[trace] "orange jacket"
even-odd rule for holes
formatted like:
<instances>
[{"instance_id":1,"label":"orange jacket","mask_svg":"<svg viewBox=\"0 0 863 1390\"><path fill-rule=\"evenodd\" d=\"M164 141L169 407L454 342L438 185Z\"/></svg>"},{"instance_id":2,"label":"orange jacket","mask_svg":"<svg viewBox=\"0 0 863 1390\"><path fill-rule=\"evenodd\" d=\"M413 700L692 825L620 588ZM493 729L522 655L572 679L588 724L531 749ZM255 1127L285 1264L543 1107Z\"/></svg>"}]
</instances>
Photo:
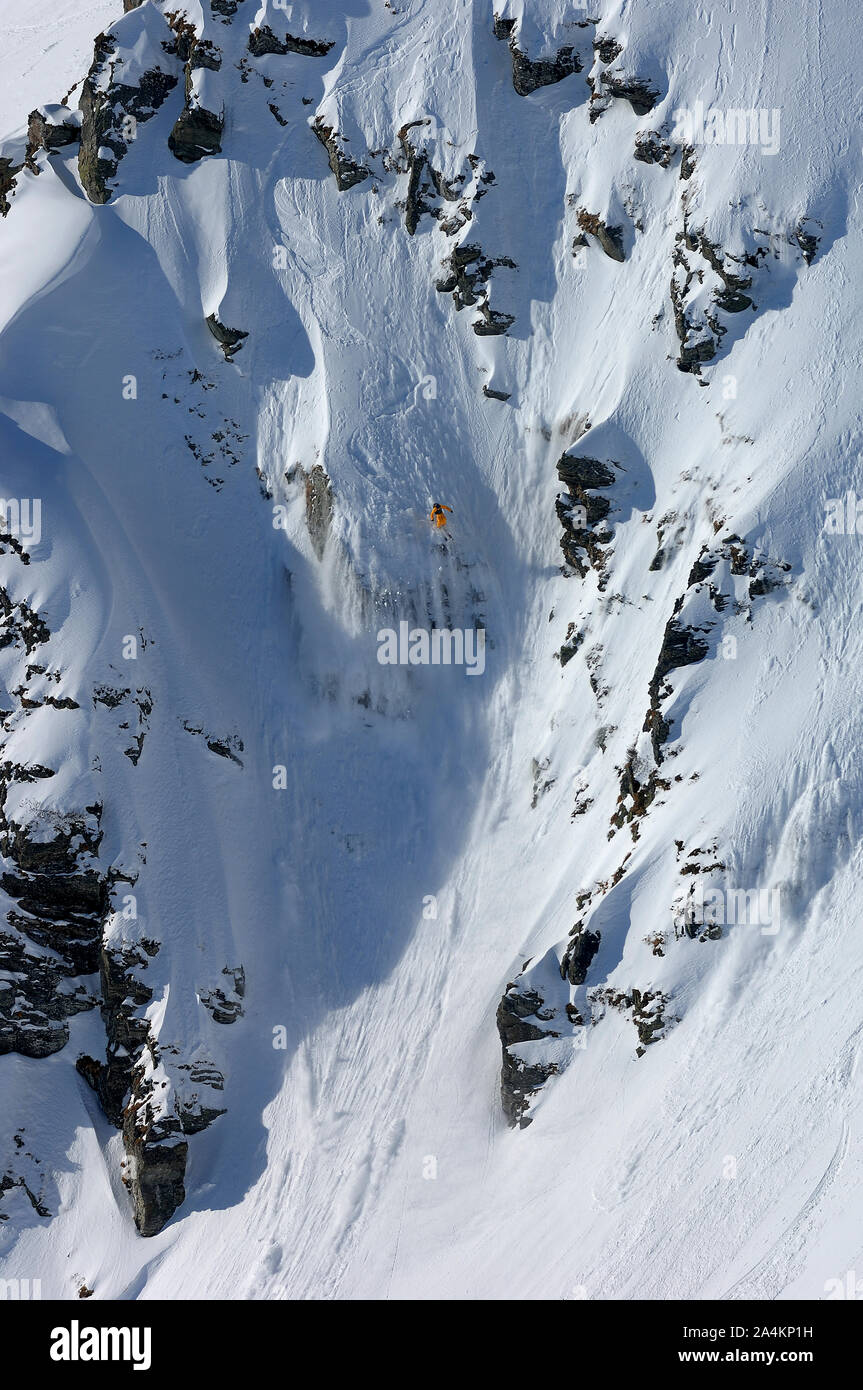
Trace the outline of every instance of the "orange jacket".
<instances>
[{"instance_id":1,"label":"orange jacket","mask_svg":"<svg viewBox=\"0 0 863 1390\"><path fill-rule=\"evenodd\" d=\"M452 508L448 506L435 503L430 514L430 519L435 522L438 529L442 528L446 526L446 512L452 512Z\"/></svg>"}]
</instances>

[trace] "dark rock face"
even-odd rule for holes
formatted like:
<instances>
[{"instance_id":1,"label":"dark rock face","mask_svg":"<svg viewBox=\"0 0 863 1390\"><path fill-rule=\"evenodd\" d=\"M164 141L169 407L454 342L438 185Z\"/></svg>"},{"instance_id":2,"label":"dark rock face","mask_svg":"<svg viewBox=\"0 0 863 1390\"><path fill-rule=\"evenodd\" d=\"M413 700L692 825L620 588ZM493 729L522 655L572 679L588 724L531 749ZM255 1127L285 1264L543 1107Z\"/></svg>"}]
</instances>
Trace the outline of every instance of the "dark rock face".
<instances>
[{"instance_id":1,"label":"dark rock face","mask_svg":"<svg viewBox=\"0 0 863 1390\"><path fill-rule=\"evenodd\" d=\"M573 46L561 47L553 58L533 60L517 45L515 20L503 19L494 15L494 33L498 39L508 41L512 60L512 76L514 89L521 96L527 96L541 87L558 83L571 74L581 72L583 65Z\"/></svg>"},{"instance_id":2,"label":"dark rock face","mask_svg":"<svg viewBox=\"0 0 863 1390\"><path fill-rule=\"evenodd\" d=\"M18 904L7 916L9 931L0 931L0 970L9 973L9 980L0 980L0 1053L14 1051L30 1057L44 1057L63 1048L69 1038L68 1016L94 1007L98 1000L84 981L97 970L100 938L108 908L107 882L95 867L100 837L101 806L90 808L90 813L77 817L42 811L26 826L6 819L5 808L10 786L54 775L50 768L26 769L5 762L0 770L0 853L15 866L2 874L2 887Z\"/></svg>"},{"instance_id":3,"label":"dark rock face","mask_svg":"<svg viewBox=\"0 0 863 1390\"><path fill-rule=\"evenodd\" d=\"M181 112L168 138L169 148L178 160L185 163L194 163L209 155L221 153L221 139L224 123L224 117L200 107L188 106Z\"/></svg>"},{"instance_id":4,"label":"dark rock face","mask_svg":"<svg viewBox=\"0 0 863 1390\"><path fill-rule=\"evenodd\" d=\"M49 154L57 150L79 142L81 138L81 128L70 111L61 107L44 107L31 112L28 119L28 143L27 148L28 158L32 158L39 149L44 148Z\"/></svg>"},{"instance_id":5,"label":"dark rock face","mask_svg":"<svg viewBox=\"0 0 863 1390\"><path fill-rule=\"evenodd\" d=\"M558 462L557 471L559 479L573 492L590 488L607 489L614 485L616 476L613 470L608 464L587 456L575 457L565 453Z\"/></svg>"},{"instance_id":6,"label":"dark rock face","mask_svg":"<svg viewBox=\"0 0 863 1390\"><path fill-rule=\"evenodd\" d=\"M674 147L657 131L648 131L637 134L635 140L634 159L650 164L657 164L663 168L667 168L674 154Z\"/></svg>"},{"instance_id":7,"label":"dark rock face","mask_svg":"<svg viewBox=\"0 0 863 1390\"><path fill-rule=\"evenodd\" d=\"M306 479L305 493L307 526L314 551L318 559L322 558L331 526L333 507L331 483L322 465L315 464Z\"/></svg>"},{"instance_id":8,"label":"dark rock face","mask_svg":"<svg viewBox=\"0 0 863 1390\"><path fill-rule=\"evenodd\" d=\"M118 47L115 36L101 34L96 38L93 63L83 84L80 105L82 119L79 158L79 177L91 201L98 204L106 203L112 194L108 183L116 174L118 166L129 145L123 131L124 117L131 117L137 122L144 122L154 115L178 81L177 75L156 68L143 74L137 87L128 86L113 80L111 63Z\"/></svg>"},{"instance_id":9,"label":"dark rock face","mask_svg":"<svg viewBox=\"0 0 863 1390\"><path fill-rule=\"evenodd\" d=\"M168 146L177 159L185 163L194 163L207 156L220 153L224 121L223 113L209 111L197 101L194 91L194 72L200 69L218 71L221 66L221 51L209 41L197 40L193 35L186 38L187 51L185 57L184 76L185 104L168 138Z\"/></svg>"},{"instance_id":10,"label":"dark rock face","mask_svg":"<svg viewBox=\"0 0 863 1390\"><path fill-rule=\"evenodd\" d=\"M153 1120L149 1101L146 1097L130 1101L122 1127L129 1166L129 1186L133 1203L135 1224L142 1236L153 1236L159 1233L186 1198L184 1182L189 1146L182 1136L182 1128L179 1119Z\"/></svg>"},{"instance_id":11,"label":"dark rock face","mask_svg":"<svg viewBox=\"0 0 863 1390\"><path fill-rule=\"evenodd\" d=\"M510 985L498 1004L496 1020L502 1047L501 1100L504 1114L511 1127L525 1128L533 1121L526 1114L530 1097L557 1069L553 1063L525 1064L509 1050L519 1043L543 1039L550 1035L549 1030L538 1026L540 1012L545 1004L543 998L534 990L519 992L515 985Z\"/></svg>"},{"instance_id":12,"label":"dark rock face","mask_svg":"<svg viewBox=\"0 0 863 1390\"><path fill-rule=\"evenodd\" d=\"M617 76L612 74L603 74L603 89L613 97L628 101L635 115L640 116L648 114L657 104L660 94L648 81L634 77Z\"/></svg>"},{"instance_id":13,"label":"dark rock face","mask_svg":"<svg viewBox=\"0 0 863 1390\"><path fill-rule=\"evenodd\" d=\"M575 986L585 983L588 970L600 946L601 934L579 927L570 940L561 963L561 976Z\"/></svg>"},{"instance_id":14,"label":"dark rock face","mask_svg":"<svg viewBox=\"0 0 863 1390\"><path fill-rule=\"evenodd\" d=\"M225 1025L233 1024L243 1013L242 1002L245 995L245 972L243 966L233 968L225 967L222 972L226 979L225 985L208 991L202 991L199 996L202 1004L210 1013L215 1022Z\"/></svg>"},{"instance_id":15,"label":"dark rock face","mask_svg":"<svg viewBox=\"0 0 863 1390\"><path fill-rule=\"evenodd\" d=\"M254 57L261 57L268 54L283 55L291 52L307 56L320 57L326 56L334 43L294 37L289 34L280 40L266 24L250 33L248 48Z\"/></svg>"},{"instance_id":16,"label":"dark rock face","mask_svg":"<svg viewBox=\"0 0 863 1390\"><path fill-rule=\"evenodd\" d=\"M684 224L684 230L678 234L674 255L674 270L670 290L675 327L680 344L677 365L679 370L697 374L701 364L711 361L715 356L721 339L727 330L717 317L716 309L735 315L753 306L753 300L744 292L752 286L752 276L732 269L733 259L725 254L719 246L711 242L703 232L693 232ZM686 307L686 298L693 282L702 278L704 271L693 256L699 256L719 278L722 286L713 293L710 306L703 312L701 324L693 321Z\"/></svg>"},{"instance_id":17,"label":"dark rock face","mask_svg":"<svg viewBox=\"0 0 863 1390\"><path fill-rule=\"evenodd\" d=\"M709 645L695 629L680 624L676 618L671 618L667 623L656 668L649 687L651 692L658 691L661 683L672 670L702 661L709 651Z\"/></svg>"},{"instance_id":18,"label":"dark rock face","mask_svg":"<svg viewBox=\"0 0 863 1390\"><path fill-rule=\"evenodd\" d=\"M508 257L488 258L478 244L466 243L454 249L443 265L444 275L434 284L438 293L451 293L457 312L465 307L476 307L481 316L471 325L478 336L503 335L515 320L515 316L491 309L489 302L489 280L496 265L516 269L515 263Z\"/></svg>"},{"instance_id":19,"label":"dark rock face","mask_svg":"<svg viewBox=\"0 0 863 1390\"><path fill-rule=\"evenodd\" d=\"M19 642L29 654L50 638L50 631L39 615L23 600L13 601L5 589L0 588L0 649Z\"/></svg>"},{"instance_id":20,"label":"dark rock face","mask_svg":"<svg viewBox=\"0 0 863 1390\"><path fill-rule=\"evenodd\" d=\"M612 487L617 477L611 465L589 457L564 454L557 464L558 476L568 489L566 494L557 498L555 506L563 531L560 542L566 567L584 578L592 566L598 573L600 589L604 586L605 548L612 539L610 531L600 527L611 511L611 500L597 494L597 490L605 490Z\"/></svg>"},{"instance_id":21,"label":"dark rock face","mask_svg":"<svg viewBox=\"0 0 863 1390\"><path fill-rule=\"evenodd\" d=\"M353 159L342 150L340 142L344 139L333 128L326 125L319 117L312 124L311 129L327 151L330 167L335 177L339 191L345 191L368 178L370 174L370 170Z\"/></svg>"},{"instance_id":22,"label":"dark rock face","mask_svg":"<svg viewBox=\"0 0 863 1390\"><path fill-rule=\"evenodd\" d=\"M595 55L602 64L607 65L611 63L620 55L623 50L622 44L611 36L597 36L593 45Z\"/></svg>"},{"instance_id":23,"label":"dark rock face","mask_svg":"<svg viewBox=\"0 0 863 1390\"><path fill-rule=\"evenodd\" d=\"M217 1068L199 1061L174 1063L175 1090L154 1089L150 1078L159 1055L143 1012L153 995L145 974L160 945L143 937L137 944L106 939L106 927L112 916L111 893L120 876L100 866L102 804L96 803L76 812L61 812L15 796L13 813L10 792L24 784L39 784L56 776L50 766L0 763L0 851L5 863L0 884L15 901L0 932L0 1054L14 1052L37 1060L63 1049L70 1037L69 1018L100 1005L106 1040L105 1061L81 1055L76 1069L94 1090L109 1121L123 1130L132 1176L128 1181L141 1234L156 1234L183 1199L187 1147L184 1136L203 1129L224 1110L211 1098L225 1086ZM26 697L26 681L49 672L49 665L26 659L52 635L36 611L0 589L0 645L18 648L24 660L24 684L12 692L24 712L50 703ZM93 703L117 710L131 693L127 688L96 686ZM245 992L245 978L241 967L228 972L234 988L223 991L228 1011ZM49 1215L23 1179L12 1177L13 1185L23 1186L39 1215ZM69 697L52 698L58 708L79 708ZM146 690L137 692L144 709L150 708ZM18 806L29 805L25 822Z\"/></svg>"},{"instance_id":24,"label":"dark rock face","mask_svg":"<svg viewBox=\"0 0 863 1390\"><path fill-rule=\"evenodd\" d=\"M0 215L6 217L11 207L10 194L14 192L16 177L23 167L23 163L15 164L11 158L0 157Z\"/></svg>"},{"instance_id":25,"label":"dark rock face","mask_svg":"<svg viewBox=\"0 0 863 1390\"><path fill-rule=\"evenodd\" d=\"M611 101L617 99L627 101L636 116L644 116L654 109L660 98L660 93L648 80L618 72L601 71L596 79L588 78L592 93L590 104L590 121L595 122L608 108Z\"/></svg>"},{"instance_id":26,"label":"dark rock face","mask_svg":"<svg viewBox=\"0 0 863 1390\"><path fill-rule=\"evenodd\" d=\"M244 340L249 336L248 332L228 327L220 322L214 312L206 317L206 323L213 336L223 349L227 361L232 360L233 354L241 347Z\"/></svg>"},{"instance_id":27,"label":"dark rock face","mask_svg":"<svg viewBox=\"0 0 863 1390\"><path fill-rule=\"evenodd\" d=\"M143 947L106 947L100 955L101 1011L107 1039L106 1060L99 1073L97 1091L107 1118L119 1129L123 1124L124 1103L132 1085L133 1069L148 1039L149 1031L147 1020L139 1015L139 1010L150 1002L153 993L134 972L147 969L148 959Z\"/></svg>"},{"instance_id":28,"label":"dark rock face","mask_svg":"<svg viewBox=\"0 0 863 1390\"><path fill-rule=\"evenodd\" d=\"M584 209L579 209L577 216L578 223L583 232L588 233L594 236L607 256L615 261L622 262L626 259L623 244L623 229L619 226L610 226L606 224L595 214L590 213Z\"/></svg>"}]
</instances>

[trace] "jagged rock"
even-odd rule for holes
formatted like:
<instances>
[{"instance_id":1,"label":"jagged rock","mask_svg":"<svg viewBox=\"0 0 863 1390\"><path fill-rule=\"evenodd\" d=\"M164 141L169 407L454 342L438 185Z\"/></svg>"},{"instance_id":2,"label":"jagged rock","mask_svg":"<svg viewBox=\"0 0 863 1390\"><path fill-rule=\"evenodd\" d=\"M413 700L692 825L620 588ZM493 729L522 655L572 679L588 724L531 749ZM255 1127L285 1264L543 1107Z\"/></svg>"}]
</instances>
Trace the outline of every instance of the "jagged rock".
<instances>
[{"instance_id":1,"label":"jagged rock","mask_svg":"<svg viewBox=\"0 0 863 1390\"><path fill-rule=\"evenodd\" d=\"M660 98L660 93L648 80L633 76L603 71L591 84L592 88L590 116L591 123L595 121L607 107L609 100L618 99L627 101L637 116L644 116L653 110Z\"/></svg>"},{"instance_id":2,"label":"jagged rock","mask_svg":"<svg viewBox=\"0 0 863 1390\"><path fill-rule=\"evenodd\" d=\"M443 266L445 274L434 283L438 293L451 293L457 311L465 307L476 307L481 316L471 325L478 336L503 335L515 320L513 315L492 310L488 302L488 282L494 268L501 265L515 270L515 263L508 257L488 258L483 252L481 247L472 243L466 243L453 249Z\"/></svg>"},{"instance_id":3,"label":"jagged rock","mask_svg":"<svg viewBox=\"0 0 863 1390\"><path fill-rule=\"evenodd\" d=\"M526 1064L511 1053L510 1049L519 1043L543 1039L548 1036L548 1031L529 1021L543 1009L544 1001L536 991L519 992L515 985L510 985L498 1004L496 1020L502 1047L501 1100L504 1114L511 1127L525 1128L533 1121L526 1113L530 1097L557 1069L554 1063Z\"/></svg>"},{"instance_id":4,"label":"jagged rock","mask_svg":"<svg viewBox=\"0 0 863 1390\"><path fill-rule=\"evenodd\" d=\"M0 649L11 645L20 641L29 654L49 639L50 631L42 618L23 600L13 601L5 589L0 586Z\"/></svg>"},{"instance_id":5,"label":"jagged rock","mask_svg":"<svg viewBox=\"0 0 863 1390\"><path fill-rule=\"evenodd\" d=\"M106 1060L99 1073L98 1091L103 1110L110 1122L119 1128L123 1125L124 1104L132 1085L133 1070L139 1059L149 1034L149 1023L139 1012L152 1000L152 990L141 981L134 971L147 969L148 961L143 947L105 945L100 954L101 1012L106 1034Z\"/></svg>"},{"instance_id":6,"label":"jagged rock","mask_svg":"<svg viewBox=\"0 0 863 1390\"><path fill-rule=\"evenodd\" d=\"M645 990L634 988L628 991L620 991L610 987L600 987L588 992L592 1009L598 1019L606 1006L628 1016L635 1026L638 1038L636 1056L642 1057L647 1047L664 1036L669 1023L678 1020L667 1018L665 1010L670 1001L669 996L659 990Z\"/></svg>"},{"instance_id":7,"label":"jagged rock","mask_svg":"<svg viewBox=\"0 0 863 1390\"><path fill-rule=\"evenodd\" d=\"M9 195L14 192L17 175L23 167L23 161L17 165L10 157L0 157L0 214L5 217L10 210L11 206Z\"/></svg>"},{"instance_id":8,"label":"jagged rock","mask_svg":"<svg viewBox=\"0 0 863 1390\"><path fill-rule=\"evenodd\" d=\"M370 177L370 170L344 153L339 144L340 137L334 128L327 126L319 116L311 125L312 130L327 151L331 170L335 176L339 191L344 191Z\"/></svg>"},{"instance_id":9,"label":"jagged rock","mask_svg":"<svg viewBox=\"0 0 863 1390\"><path fill-rule=\"evenodd\" d=\"M223 57L219 48L208 40L198 39L193 30L189 33L183 28L178 35L176 43L178 55L184 59L184 106L168 137L168 146L177 159L185 163L194 163L201 159L221 152L221 138L224 127L223 111L211 111L202 105L195 86L195 73L199 70L219 71Z\"/></svg>"},{"instance_id":10,"label":"jagged rock","mask_svg":"<svg viewBox=\"0 0 863 1390\"><path fill-rule=\"evenodd\" d=\"M805 263L807 267L811 265L816 255L820 239L815 233L805 230L807 223L805 219L797 225L793 234L793 239L800 248Z\"/></svg>"},{"instance_id":11,"label":"jagged rock","mask_svg":"<svg viewBox=\"0 0 863 1390\"><path fill-rule=\"evenodd\" d=\"M215 1119L227 1112L226 1108L207 1104L201 1098L201 1092L195 1089L175 1102L175 1109L184 1134L189 1135L201 1132ZM196 1062L191 1064L180 1064L178 1070L188 1072L188 1085L222 1093L224 1089L224 1076L212 1063Z\"/></svg>"},{"instance_id":12,"label":"jagged rock","mask_svg":"<svg viewBox=\"0 0 863 1390\"><path fill-rule=\"evenodd\" d=\"M188 1145L182 1135L180 1120L172 1117L153 1123L147 1116L148 1100L130 1103L124 1124L129 1183L133 1202L135 1224L141 1235L147 1237L158 1234L186 1198L184 1182L188 1153Z\"/></svg>"},{"instance_id":13,"label":"jagged rock","mask_svg":"<svg viewBox=\"0 0 863 1390\"><path fill-rule=\"evenodd\" d=\"M221 137L224 125L223 115L211 112L199 106L187 105L180 114L168 138L168 146L177 159L185 163L193 163L207 156L221 152Z\"/></svg>"},{"instance_id":14,"label":"jagged rock","mask_svg":"<svg viewBox=\"0 0 863 1390\"><path fill-rule=\"evenodd\" d=\"M663 168L667 168L674 154L674 147L657 131L648 131L638 133L635 138L634 159L650 164L657 164Z\"/></svg>"},{"instance_id":15,"label":"jagged rock","mask_svg":"<svg viewBox=\"0 0 863 1390\"><path fill-rule=\"evenodd\" d=\"M580 985L585 982L588 970L599 949L601 938L601 933L579 928L572 937L565 951L560 968L561 977L574 985Z\"/></svg>"},{"instance_id":16,"label":"jagged rock","mask_svg":"<svg viewBox=\"0 0 863 1390\"><path fill-rule=\"evenodd\" d=\"M693 629L682 624L675 618L671 618L667 623L658 660L650 685L651 692L658 691L662 682L671 671L687 665L698 663L708 654L709 645L700 634Z\"/></svg>"},{"instance_id":17,"label":"jagged rock","mask_svg":"<svg viewBox=\"0 0 863 1390\"><path fill-rule=\"evenodd\" d=\"M575 623L569 622L567 629L566 636L560 648L554 655L559 660L561 668L565 667L568 663L577 653L584 641L584 632L577 630Z\"/></svg>"},{"instance_id":18,"label":"jagged rock","mask_svg":"<svg viewBox=\"0 0 863 1390\"><path fill-rule=\"evenodd\" d=\"M593 44L594 51L599 61L606 66L611 63L623 52L623 45L611 36L597 36Z\"/></svg>"},{"instance_id":19,"label":"jagged rock","mask_svg":"<svg viewBox=\"0 0 863 1390\"><path fill-rule=\"evenodd\" d=\"M287 33L284 39L279 39L267 24L253 30L249 37L248 48L254 57L261 57L268 54L283 55L291 52L307 56L323 57L333 48L333 42L319 41L311 39L297 38Z\"/></svg>"},{"instance_id":20,"label":"jagged rock","mask_svg":"<svg viewBox=\"0 0 863 1390\"><path fill-rule=\"evenodd\" d=\"M408 170L408 185L405 204L405 225L409 235L414 236L421 213L430 209L420 196L420 187L423 173L427 165L425 152L416 149L407 137L407 132L412 128L428 124L427 119L420 119L403 125L397 133L406 159Z\"/></svg>"},{"instance_id":21,"label":"jagged rock","mask_svg":"<svg viewBox=\"0 0 863 1390\"><path fill-rule=\"evenodd\" d=\"M564 453L557 465L558 476L568 489L567 494L556 499L555 507L563 532L560 543L566 565L583 579L591 566L598 571L600 588L604 586L605 547L612 539L610 531L596 529L607 517L611 509L610 499L597 495L596 489L606 490L614 484L616 476L610 464L585 456L574 456Z\"/></svg>"},{"instance_id":22,"label":"jagged rock","mask_svg":"<svg viewBox=\"0 0 863 1390\"><path fill-rule=\"evenodd\" d=\"M587 456L573 456L565 452L557 464L558 477L571 491L587 489L606 489L614 485L616 478L614 471L608 464Z\"/></svg>"},{"instance_id":23,"label":"jagged rock","mask_svg":"<svg viewBox=\"0 0 863 1390\"><path fill-rule=\"evenodd\" d=\"M21 1176L14 1176L8 1173L0 1176L0 1196L16 1187L20 1187L26 1195L34 1211L43 1218L50 1218L51 1212L31 1189L25 1179ZM26 1280L21 1282L26 1284ZM22 1293L22 1297L27 1296Z\"/></svg>"},{"instance_id":24,"label":"jagged rock","mask_svg":"<svg viewBox=\"0 0 863 1390\"><path fill-rule=\"evenodd\" d=\"M511 55L513 87L520 96L527 96L541 87L559 82L571 74L582 71L583 64L573 46L561 47L553 58L533 60L518 46L516 35L516 21L511 19L503 19L494 15L494 33L498 39L508 41Z\"/></svg>"},{"instance_id":25,"label":"jagged rock","mask_svg":"<svg viewBox=\"0 0 863 1390\"><path fill-rule=\"evenodd\" d=\"M30 113L28 120L28 140L27 149L28 159L32 159L37 151L43 147L49 154L57 150L81 142L81 125L78 119L67 107L57 104L50 104L38 108Z\"/></svg>"},{"instance_id":26,"label":"jagged rock","mask_svg":"<svg viewBox=\"0 0 863 1390\"><path fill-rule=\"evenodd\" d=\"M505 334L515 320L515 316L500 311L492 310L487 303L483 302L478 306L481 317L473 322L472 326L474 333L478 336L496 336Z\"/></svg>"},{"instance_id":27,"label":"jagged rock","mask_svg":"<svg viewBox=\"0 0 863 1390\"><path fill-rule=\"evenodd\" d=\"M154 115L178 81L177 76L157 66L143 73L137 86L128 86L114 80L113 65L118 49L118 36L102 33L95 40L93 63L83 83L80 104L82 116L80 145L78 163L81 182L91 201L98 204L107 203L112 193L107 181L115 176L119 163L127 149L127 140L123 132L123 118L129 116L139 123L148 120Z\"/></svg>"},{"instance_id":28,"label":"jagged rock","mask_svg":"<svg viewBox=\"0 0 863 1390\"><path fill-rule=\"evenodd\" d=\"M227 362L231 361L235 352L242 346L243 341L249 336L248 332L228 327L220 322L214 311L206 317L206 322L213 336L222 348Z\"/></svg>"},{"instance_id":29,"label":"jagged rock","mask_svg":"<svg viewBox=\"0 0 863 1390\"><path fill-rule=\"evenodd\" d=\"M511 398L511 393L499 391L485 384L483 386L483 395L487 398L505 402Z\"/></svg>"},{"instance_id":30,"label":"jagged rock","mask_svg":"<svg viewBox=\"0 0 863 1390\"><path fill-rule=\"evenodd\" d=\"M314 551L318 559L322 558L331 524L333 508L331 483L321 464L315 464L307 476L305 488L306 522Z\"/></svg>"},{"instance_id":31,"label":"jagged rock","mask_svg":"<svg viewBox=\"0 0 863 1390\"><path fill-rule=\"evenodd\" d=\"M96 970L102 926L107 909L107 891L104 879L92 869L81 869L79 859L95 852L99 836L81 836L84 821L56 818L54 835L46 839L37 818L30 827L8 821L3 813L0 846L5 859L12 861L17 871L5 870L0 881L6 893L18 900L19 909L7 913L9 925L17 934L0 933L0 968L7 978L0 980L0 1052L16 1051L31 1057L42 1057L61 1049L69 1039L67 1017L93 1007L97 1000L77 977L90 975ZM0 803L4 806L10 781L33 780L33 776L19 778L11 764L5 764L0 782Z\"/></svg>"},{"instance_id":32,"label":"jagged rock","mask_svg":"<svg viewBox=\"0 0 863 1390\"><path fill-rule=\"evenodd\" d=\"M619 226L610 226L606 224L595 214L590 213L584 209L579 209L577 216L578 223L583 232L589 233L596 238L606 255L615 261L622 262L626 259L623 243L623 229Z\"/></svg>"},{"instance_id":33,"label":"jagged rock","mask_svg":"<svg viewBox=\"0 0 863 1390\"><path fill-rule=\"evenodd\" d=\"M726 329L716 316L715 310L719 309L732 314L739 313L753 305L753 301L745 292L753 284L751 275L738 273L728 265L736 259L723 254L719 246L711 242L703 231L692 232L685 222L683 231L677 235L674 256L674 270L670 290L676 332L680 343L677 365L682 372L697 372L700 365L713 359ZM689 263L691 255L699 255L720 280L720 288L713 291L709 306L702 311L701 320L693 321L687 306L687 297L693 281L700 284L704 273L701 267Z\"/></svg>"},{"instance_id":34,"label":"jagged rock","mask_svg":"<svg viewBox=\"0 0 863 1390\"><path fill-rule=\"evenodd\" d=\"M222 973L232 984L224 989L219 987L206 991L202 991L199 995L202 1004L207 1008L215 1022L226 1025L232 1024L243 1014L242 1001L245 995L245 971L241 966L233 969L225 967Z\"/></svg>"}]
</instances>

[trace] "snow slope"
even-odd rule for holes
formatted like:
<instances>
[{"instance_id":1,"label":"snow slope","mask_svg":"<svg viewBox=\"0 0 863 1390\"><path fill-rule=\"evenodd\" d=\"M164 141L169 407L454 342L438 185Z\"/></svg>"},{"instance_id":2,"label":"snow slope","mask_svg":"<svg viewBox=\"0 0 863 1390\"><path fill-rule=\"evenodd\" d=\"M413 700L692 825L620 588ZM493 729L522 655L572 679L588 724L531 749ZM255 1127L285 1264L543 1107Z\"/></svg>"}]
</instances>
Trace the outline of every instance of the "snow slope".
<instances>
[{"instance_id":1,"label":"snow slope","mask_svg":"<svg viewBox=\"0 0 863 1390\"><path fill-rule=\"evenodd\" d=\"M220 152L182 164L167 144L184 102L182 55L164 55L169 4L147 4L110 24L130 74L159 63L179 81L129 143L102 207L87 199L72 144L21 171L2 227L2 496L42 499L42 532L26 568L12 548L0 557L0 585L48 624L38 672L18 641L0 649L6 762L54 775L10 786L3 815L18 825L102 805L98 864L117 875L103 941L117 951L159 943L146 963L147 1072L160 1116L202 1095L224 1112L189 1137L185 1201L157 1235L138 1235L121 1177L129 1155L74 1062L106 1054L99 1009L72 1015L68 1044L48 1057L0 1057L4 1106L2 1276L42 1279L43 1297L74 1298L82 1281L100 1298L814 1298L860 1263L859 942L854 908L861 860L859 537L824 532L825 502L854 487L859 440L860 103L856 42L814 0L792 15L769 5L599 4L588 13L554 0L500 7L531 60L575 46L584 68L523 96L486 0L327 4L186 6L189 21L222 51L220 69L195 69L198 103L225 113ZM616 465L604 571L561 572L558 462L566 450ZM498 1001L519 978L553 1009L556 1038L519 1043L517 1058L558 1068L530 1099L528 1128L508 1128L501 1109ZM692 323L715 314L716 271L683 233L750 261L752 306L721 318L725 333L699 375L681 370L670 283L683 253L696 273L684 292ZM695 106L781 111L781 147L699 143L687 178L678 141L666 166L634 159L636 134L655 130L673 146L674 111ZM400 623L486 629L486 670L379 664L377 632ZM780 894L781 914L704 939L673 928L684 894L702 876L709 886ZM670 728L657 764L645 724L651 682L678 599L681 622L707 633L704 659L670 669L660 709ZM506 334L477 335L482 311L436 288L457 245L492 258L489 310L514 317ZM651 83L658 102L643 115L617 95L593 122L605 69ZM318 117L369 176L342 191L309 124ZM430 189L411 235L408 147L422 151L455 198ZM261 26L332 45L326 54L249 54L249 32ZM583 983L562 981L559 965L575 921L601 937ZM30 104L58 100L57 68L33 70L6 133L21 133ZM632 990L662 998L665 1026L638 1056ZM332 523L316 548L306 491L316 466L331 480ZM218 1022L204 1001L242 966L246 983L233 1024ZM627 761L653 801L615 828ZM99 5L56 48L82 78L79 32L109 23ZM602 251L578 211L622 230L623 261ZM249 336L227 362L205 323L208 314ZM454 507L447 549L436 549L426 515L436 499ZM23 706L20 690L39 700L51 688L79 709ZM595 37L615 37L623 53L593 66ZM566 665L555 659L572 623L582 642ZM691 582L704 550L718 555L710 581ZM92 698L97 688L129 690L116 707ZM808 265L799 230L819 239Z\"/></svg>"}]
</instances>

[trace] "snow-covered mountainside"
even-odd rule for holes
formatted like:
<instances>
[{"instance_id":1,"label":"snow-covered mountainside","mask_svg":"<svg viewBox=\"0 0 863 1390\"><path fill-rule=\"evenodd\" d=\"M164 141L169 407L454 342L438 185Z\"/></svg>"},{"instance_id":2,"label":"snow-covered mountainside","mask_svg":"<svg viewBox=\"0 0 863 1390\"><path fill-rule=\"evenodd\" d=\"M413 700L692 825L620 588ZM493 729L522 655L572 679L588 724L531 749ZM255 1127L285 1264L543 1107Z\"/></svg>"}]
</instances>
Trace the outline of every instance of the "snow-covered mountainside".
<instances>
[{"instance_id":1,"label":"snow-covered mountainside","mask_svg":"<svg viewBox=\"0 0 863 1390\"><path fill-rule=\"evenodd\" d=\"M0 668L0 1094L0 1275L41 1281L43 1298L156 1298L823 1298L862 1263L860 839L863 817L859 477L861 86L858 37L816 0L685 6L674 0L283 0L96 0L52 15L22 3L0 10L14 41L2 141ZM440 531L428 518L435 502L453 508Z\"/></svg>"}]
</instances>

